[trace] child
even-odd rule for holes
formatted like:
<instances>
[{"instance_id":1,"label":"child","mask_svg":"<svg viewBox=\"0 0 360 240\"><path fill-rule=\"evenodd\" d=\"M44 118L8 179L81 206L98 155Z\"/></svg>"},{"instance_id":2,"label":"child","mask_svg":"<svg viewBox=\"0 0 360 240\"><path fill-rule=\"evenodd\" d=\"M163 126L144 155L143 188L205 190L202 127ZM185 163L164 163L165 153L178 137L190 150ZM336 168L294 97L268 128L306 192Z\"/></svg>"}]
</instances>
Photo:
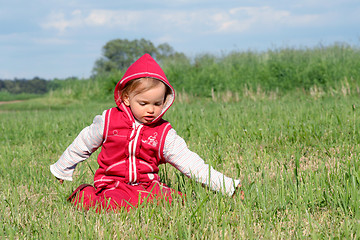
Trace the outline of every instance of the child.
<instances>
[{"instance_id":1,"label":"child","mask_svg":"<svg viewBox=\"0 0 360 240\"><path fill-rule=\"evenodd\" d=\"M82 130L73 143L69 146L56 163L50 166L51 173L62 182L66 180L72 181L73 172L77 164L85 160L102 145L102 148L97 160L99 165L94 177L94 186L85 183L77 188L68 199L77 207L92 208L102 208L114 210L124 207L128 209L137 205L145 200L149 201L155 198L163 198L171 203L172 194L181 194L161 183L158 173L160 164L169 163L186 175L216 191L220 191L225 194L233 195L240 181L228 178L205 163L199 156L188 149L184 140L176 134L169 123L161 118L174 102L174 90L168 81L162 69L149 54L145 54L130 66L120 81L116 85L114 95L117 107L105 110L101 116L96 116L92 124Z\"/></svg>"}]
</instances>

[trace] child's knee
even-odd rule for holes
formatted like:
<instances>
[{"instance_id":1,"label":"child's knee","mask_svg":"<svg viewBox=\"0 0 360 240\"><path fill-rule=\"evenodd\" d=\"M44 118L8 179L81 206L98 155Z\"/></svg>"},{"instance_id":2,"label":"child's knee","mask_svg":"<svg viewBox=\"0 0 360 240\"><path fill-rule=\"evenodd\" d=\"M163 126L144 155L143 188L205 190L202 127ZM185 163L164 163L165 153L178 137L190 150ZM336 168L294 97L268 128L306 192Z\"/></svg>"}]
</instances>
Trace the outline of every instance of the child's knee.
<instances>
[{"instance_id":1,"label":"child's knee","mask_svg":"<svg viewBox=\"0 0 360 240\"><path fill-rule=\"evenodd\" d=\"M92 185L86 184L82 184L84 185L81 185L71 194L67 200L71 202L76 207L88 210L91 207L95 206L98 199L97 200L96 190Z\"/></svg>"}]
</instances>

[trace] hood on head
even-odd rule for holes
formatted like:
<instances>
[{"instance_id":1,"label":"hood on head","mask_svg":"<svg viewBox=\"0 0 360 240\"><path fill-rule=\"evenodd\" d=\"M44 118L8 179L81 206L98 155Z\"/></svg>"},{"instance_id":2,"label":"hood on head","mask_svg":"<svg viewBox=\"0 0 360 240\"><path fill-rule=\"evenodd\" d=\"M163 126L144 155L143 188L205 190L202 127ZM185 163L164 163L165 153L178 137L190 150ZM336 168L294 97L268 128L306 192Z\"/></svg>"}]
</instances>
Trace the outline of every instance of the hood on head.
<instances>
[{"instance_id":1,"label":"hood on head","mask_svg":"<svg viewBox=\"0 0 360 240\"><path fill-rule=\"evenodd\" d=\"M124 75L121 79L117 84L115 88L114 94L114 98L117 105L120 108L125 106L121 99L121 92L125 85L130 81L136 79L145 77L154 78L161 81L171 89L171 94L167 98L167 100L162 112L153 122L154 122L161 118L164 114L167 111L174 101L175 96L175 92L173 88L167 79L165 74L161 68L155 60L148 54L145 54L132 64L126 71Z\"/></svg>"}]
</instances>

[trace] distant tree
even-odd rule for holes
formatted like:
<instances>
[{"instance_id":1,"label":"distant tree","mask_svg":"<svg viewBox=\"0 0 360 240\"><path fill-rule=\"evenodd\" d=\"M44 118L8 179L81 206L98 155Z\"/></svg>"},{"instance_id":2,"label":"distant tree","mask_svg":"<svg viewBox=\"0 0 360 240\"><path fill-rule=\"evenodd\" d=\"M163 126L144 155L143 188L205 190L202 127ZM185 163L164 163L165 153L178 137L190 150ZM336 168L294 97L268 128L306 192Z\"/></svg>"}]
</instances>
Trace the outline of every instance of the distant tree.
<instances>
[{"instance_id":1,"label":"distant tree","mask_svg":"<svg viewBox=\"0 0 360 240\"><path fill-rule=\"evenodd\" d=\"M38 78L40 77L36 77L31 80L27 81L26 82L26 88L28 93L43 94L47 92L48 90L48 81L47 81L43 79Z\"/></svg>"},{"instance_id":2,"label":"distant tree","mask_svg":"<svg viewBox=\"0 0 360 240\"><path fill-rule=\"evenodd\" d=\"M147 40L143 39L130 41L126 39L116 39L108 42L102 49L103 53L103 57L97 60L94 67L93 71L94 73L109 72L120 69L121 70L126 68L137 59L145 53L148 53L152 55L156 54L156 48L153 43Z\"/></svg>"},{"instance_id":3,"label":"distant tree","mask_svg":"<svg viewBox=\"0 0 360 240\"><path fill-rule=\"evenodd\" d=\"M102 49L102 57L95 62L93 70L93 74L96 75L100 73L105 73L110 72L116 70L123 70L125 69L145 53L149 54L157 60L160 61L180 53L175 52L173 48L169 44L165 43L159 45L156 47L151 41L143 39L130 41L126 39L117 39L109 41Z\"/></svg>"},{"instance_id":4,"label":"distant tree","mask_svg":"<svg viewBox=\"0 0 360 240\"><path fill-rule=\"evenodd\" d=\"M163 43L163 44L158 45L157 50L157 54L156 58L159 60L165 59L171 57L175 55L176 53L172 47L167 43Z\"/></svg>"},{"instance_id":5,"label":"distant tree","mask_svg":"<svg viewBox=\"0 0 360 240\"><path fill-rule=\"evenodd\" d=\"M0 80L0 91L2 91L4 89L5 91L4 87L5 89L5 85L4 80Z\"/></svg>"},{"instance_id":6,"label":"distant tree","mask_svg":"<svg viewBox=\"0 0 360 240\"><path fill-rule=\"evenodd\" d=\"M34 77L33 79L29 80L25 79L21 79L7 80L0 80L0 91L6 91L13 94L26 93L39 94L43 94L47 92L48 90L48 85L49 81L42 79L38 77Z\"/></svg>"}]
</instances>

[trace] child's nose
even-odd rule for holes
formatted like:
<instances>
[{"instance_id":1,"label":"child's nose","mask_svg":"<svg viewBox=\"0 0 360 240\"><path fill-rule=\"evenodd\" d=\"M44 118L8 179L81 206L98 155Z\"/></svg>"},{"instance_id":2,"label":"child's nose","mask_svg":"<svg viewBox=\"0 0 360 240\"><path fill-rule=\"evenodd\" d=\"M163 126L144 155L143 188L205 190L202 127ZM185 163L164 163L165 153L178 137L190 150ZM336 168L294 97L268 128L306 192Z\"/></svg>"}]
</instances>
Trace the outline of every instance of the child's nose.
<instances>
[{"instance_id":1,"label":"child's nose","mask_svg":"<svg viewBox=\"0 0 360 240\"><path fill-rule=\"evenodd\" d=\"M154 111L154 106L149 105L148 110L149 113L153 113Z\"/></svg>"}]
</instances>

